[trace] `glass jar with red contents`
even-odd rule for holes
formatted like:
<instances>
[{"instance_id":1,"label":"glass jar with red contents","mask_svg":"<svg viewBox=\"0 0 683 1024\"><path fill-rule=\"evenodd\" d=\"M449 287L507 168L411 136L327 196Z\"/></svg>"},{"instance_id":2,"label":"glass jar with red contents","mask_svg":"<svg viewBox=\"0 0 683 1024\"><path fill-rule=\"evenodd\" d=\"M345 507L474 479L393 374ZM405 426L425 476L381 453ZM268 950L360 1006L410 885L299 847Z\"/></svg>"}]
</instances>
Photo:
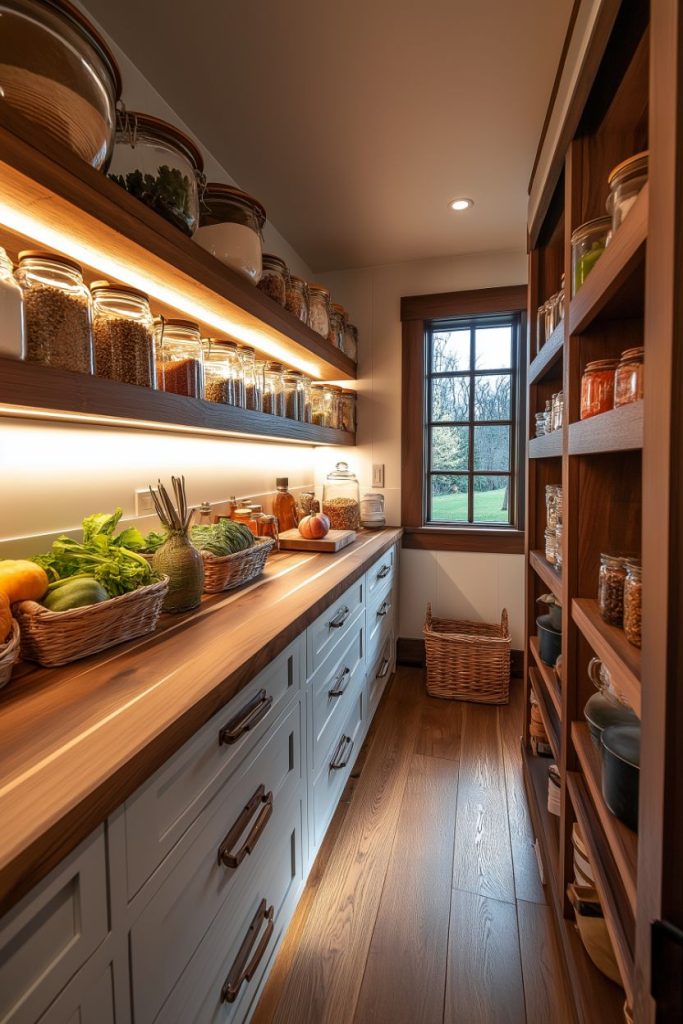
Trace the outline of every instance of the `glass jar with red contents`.
<instances>
[{"instance_id":1,"label":"glass jar with red contents","mask_svg":"<svg viewBox=\"0 0 683 1024\"><path fill-rule=\"evenodd\" d=\"M618 362L613 359L591 361L587 364L582 377L581 386L581 403L580 416L582 420L611 410L614 406L614 377Z\"/></svg>"},{"instance_id":2,"label":"glass jar with red contents","mask_svg":"<svg viewBox=\"0 0 683 1024\"><path fill-rule=\"evenodd\" d=\"M643 398L643 371L644 347L634 347L623 352L615 372L614 383L614 408L618 407Z\"/></svg>"}]
</instances>

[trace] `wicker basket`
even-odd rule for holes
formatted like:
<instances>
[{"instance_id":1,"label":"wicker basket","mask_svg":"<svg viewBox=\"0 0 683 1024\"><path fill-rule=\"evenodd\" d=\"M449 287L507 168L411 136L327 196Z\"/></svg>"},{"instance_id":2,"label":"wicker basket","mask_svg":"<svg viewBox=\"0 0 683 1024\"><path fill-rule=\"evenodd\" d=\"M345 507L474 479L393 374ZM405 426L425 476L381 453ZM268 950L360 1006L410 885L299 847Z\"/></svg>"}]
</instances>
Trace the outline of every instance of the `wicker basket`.
<instances>
[{"instance_id":1,"label":"wicker basket","mask_svg":"<svg viewBox=\"0 0 683 1024\"><path fill-rule=\"evenodd\" d=\"M275 543L272 538L256 538L254 545L248 549L224 556L216 556L202 551L204 570L204 592L212 594L234 589L255 579L262 573L269 554Z\"/></svg>"},{"instance_id":2,"label":"wicker basket","mask_svg":"<svg viewBox=\"0 0 683 1024\"><path fill-rule=\"evenodd\" d=\"M21 627L21 657L48 667L60 666L96 653L115 645L152 632L156 627L170 579L165 575L161 580L125 594L93 605L61 612L54 612L33 601L22 601L12 609Z\"/></svg>"},{"instance_id":3,"label":"wicker basket","mask_svg":"<svg viewBox=\"0 0 683 1024\"><path fill-rule=\"evenodd\" d=\"M0 645L0 687L5 686L9 682L14 666L20 655L20 629L16 620L13 620L12 627L9 640L5 643Z\"/></svg>"},{"instance_id":4,"label":"wicker basket","mask_svg":"<svg viewBox=\"0 0 683 1024\"><path fill-rule=\"evenodd\" d=\"M509 698L510 660L511 643L507 611L503 609L500 626L466 621L433 617L429 603L424 630L427 669L426 690L432 697L455 699L494 704L508 703Z\"/></svg>"}]
</instances>

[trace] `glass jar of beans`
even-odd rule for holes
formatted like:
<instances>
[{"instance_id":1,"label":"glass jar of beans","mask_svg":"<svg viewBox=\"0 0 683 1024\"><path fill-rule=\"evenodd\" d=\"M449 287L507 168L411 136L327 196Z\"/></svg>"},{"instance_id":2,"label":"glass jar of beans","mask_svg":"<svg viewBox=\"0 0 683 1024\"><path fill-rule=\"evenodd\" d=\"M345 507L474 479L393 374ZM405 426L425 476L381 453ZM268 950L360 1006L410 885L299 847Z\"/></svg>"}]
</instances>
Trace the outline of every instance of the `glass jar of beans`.
<instances>
[{"instance_id":1,"label":"glass jar of beans","mask_svg":"<svg viewBox=\"0 0 683 1024\"><path fill-rule=\"evenodd\" d=\"M641 647L641 610L642 588L642 567L640 561L630 558L626 563L626 575L624 583L623 610L623 620L625 636L630 643L637 647Z\"/></svg>"},{"instance_id":2,"label":"glass jar of beans","mask_svg":"<svg viewBox=\"0 0 683 1024\"><path fill-rule=\"evenodd\" d=\"M606 554L601 554L598 587L598 607L603 620L610 625L621 627L623 623L624 609L624 584L626 576L626 562L623 557Z\"/></svg>"}]
</instances>

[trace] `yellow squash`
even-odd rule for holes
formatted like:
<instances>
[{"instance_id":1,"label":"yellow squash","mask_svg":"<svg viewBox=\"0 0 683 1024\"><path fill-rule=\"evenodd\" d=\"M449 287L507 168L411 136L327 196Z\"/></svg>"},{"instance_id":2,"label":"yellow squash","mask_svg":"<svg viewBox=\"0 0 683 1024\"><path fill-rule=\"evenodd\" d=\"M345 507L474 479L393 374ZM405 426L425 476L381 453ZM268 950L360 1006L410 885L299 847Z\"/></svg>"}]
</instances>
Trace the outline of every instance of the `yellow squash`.
<instances>
[{"instance_id":1,"label":"yellow squash","mask_svg":"<svg viewBox=\"0 0 683 1024\"><path fill-rule=\"evenodd\" d=\"M40 566L28 560L0 560L0 594L5 594L10 604L23 600L40 600L47 591L49 581L46 573Z\"/></svg>"}]
</instances>

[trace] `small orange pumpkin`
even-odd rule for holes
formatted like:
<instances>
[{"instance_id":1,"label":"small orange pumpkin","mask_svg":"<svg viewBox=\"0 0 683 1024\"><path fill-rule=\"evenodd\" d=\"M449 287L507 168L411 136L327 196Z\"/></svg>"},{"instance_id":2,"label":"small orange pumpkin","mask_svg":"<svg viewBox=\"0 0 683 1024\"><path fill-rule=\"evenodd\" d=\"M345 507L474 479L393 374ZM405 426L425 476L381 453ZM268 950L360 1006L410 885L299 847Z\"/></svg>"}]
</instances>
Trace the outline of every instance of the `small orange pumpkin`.
<instances>
[{"instance_id":1,"label":"small orange pumpkin","mask_svg":"<svg viewBox=\"0 0 683 1024\"><path fill-rule=\"evenodd\" d=\"M326 536L330 529L330 520L325 514L321 513L305 516L300 522L298 526L299 531L302 537L306 539L320 539Z\"/></svg>"}]
</instances>

